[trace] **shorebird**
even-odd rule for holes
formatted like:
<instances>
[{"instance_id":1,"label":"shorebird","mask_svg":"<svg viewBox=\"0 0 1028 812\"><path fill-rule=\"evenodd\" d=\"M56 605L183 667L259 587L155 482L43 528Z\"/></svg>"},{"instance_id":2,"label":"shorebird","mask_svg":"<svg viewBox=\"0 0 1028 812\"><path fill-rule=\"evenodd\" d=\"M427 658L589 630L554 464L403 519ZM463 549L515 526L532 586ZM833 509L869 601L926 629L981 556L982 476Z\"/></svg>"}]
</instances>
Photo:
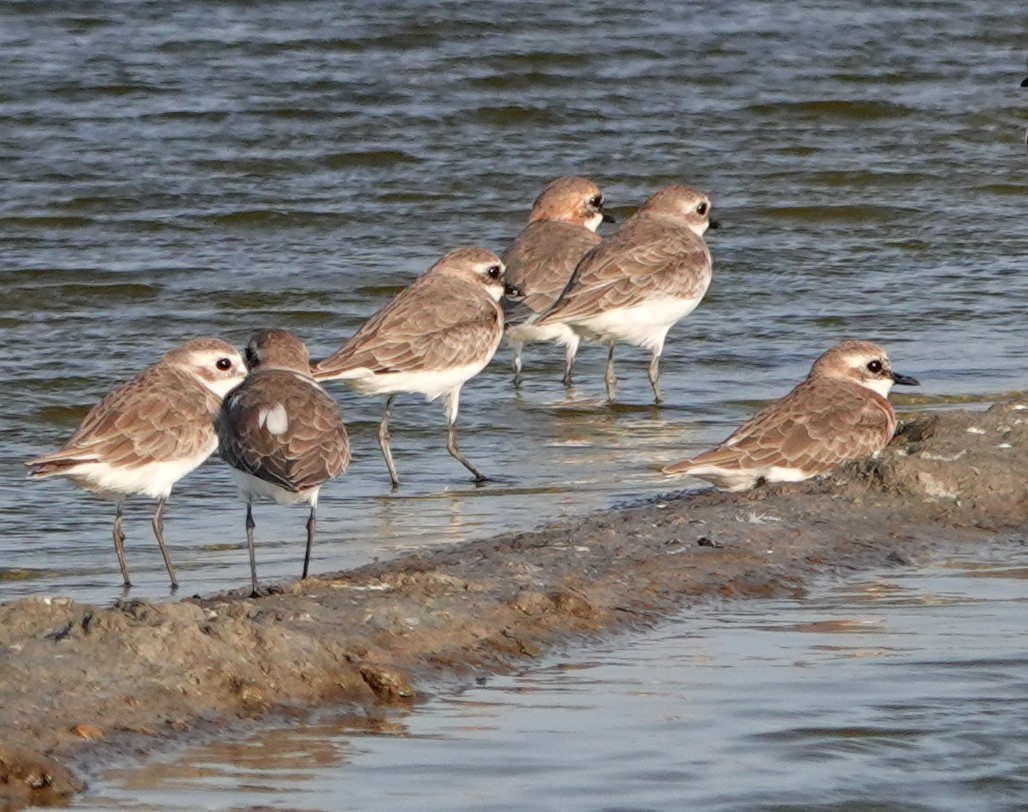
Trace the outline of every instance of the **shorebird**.
<instances>
[{"instance_id":1,"label":"shorebird","mask_svg":"<svg viewBox=\"0 0 1028 812\"><path fill-rule=\"evenodd\" d=\"M533 324L538 316L552 306L566 286L579 260L602 240L595 232L602 222L614 222L614 218L604 211L604 197L598 186L588 179L579 177L561 177L548 184L534 201L526 226L501 256L506 268L506 279L524 291L525 298L517 303L504 299L502 303L505 315L505 338L512 349L515 387L520 384L524 343L553 341L565 347L566 360L563 381L566 387L571 385L572 368L580 341L579 336L567 324L552 324L540 327Z\"/></svg>"},{"instance_id":2,"label":"shorebird","mask_svg":"<svg viewBox=\"0 0 1028 812\"><path fill-rule=\"evenodd\" d=\"M656 402L660 403L659 363L668 330L697 306L707 291L712 275L711 255L702 237L708 227L717 227L710 219L711 203L706 195L684 186L670 185L658 190L614 235L602 241L582 258L557 301L533 323L537 328L564 323L585 338L609 344L605 379L608 398L613 400L617 389L613 363L615 343L622 342L650 349L652 356L647 372Z\"/></svg>"},{"instance_id":3,"label":"shorebird","mask_svg":"<svg viewBox=\"0 0 1028 812\"><path fill-rule=\"evenodd\" d=\"M26 462L33 480L62 475L87 490L117 502L113 539L125 587L131 587L124 551L125 534L122 529L122 505L127 496L142 495L159 500L151 523L174 591L179 586L163 537L163 513L174 484L205 461L219 444L213 425L224 395L244 379L246 371L242 357L229 343L213 338L200 338L167 352L159 361L132 380L115 389L91 409L64 448Z\"/></svg>"},{"instance_id":4,"label":"shorebird","mask_svg":"<svg viewBox=\"0 0 1028 812\"><path fill-rule=\"evenodd\" d=\"M461 387L484 368L495 354L503 332L503 316L498 301L502 295L520 296L519 289L504 280L504 263L494 253L479 247L462 247L449 252L369 319L335 354L313 365L313 376L320 381L344 379L362 395L383 394L388 395L378 437L394 491L400 483L390 449L388 424L392 405L397 392L421 393L429 401L445 395L448 424L448 452L481 482L488 480L457 448L455 427Z\"/></svg>"},{"instance_id":5,"label":"shorebird","mask_svg":"<svg viewBox=\"0 0 1028 812\"><path fill-rule=\"evenodd\" d=\"M893 372L886 352L876 344L864 341L843 341L821 355L814 363L808 377L791 392L751 418L715 449L662 469L668 475L687 474L710 481L723 491L744 491L761 482L793 482L824 474L846 461L876 454L890 442L896 427L896 417L887 397L894 384L918 386L917 379Z\"/></svg>"},{"instance_id":6,"label":"shorebird","mask_svg":"<svg viewBox=\"0 0 1028 812\"><path fill-rule=\"evenodd\" d=\"M259 595L254 544L253 500L266 497L283 506L306 501L310 507L305 554L301 578L307 578L316 528L316 510L322 484L343 474L350 462L349 440L337 402L312 377L307 348L297 337L281 329L266 329L255 332L244 351L250 373L244 382L226 396L217 423L220 454L231 467L241 495L247 502L246 528L253 596Z\"/></svg>"}]
</instances>

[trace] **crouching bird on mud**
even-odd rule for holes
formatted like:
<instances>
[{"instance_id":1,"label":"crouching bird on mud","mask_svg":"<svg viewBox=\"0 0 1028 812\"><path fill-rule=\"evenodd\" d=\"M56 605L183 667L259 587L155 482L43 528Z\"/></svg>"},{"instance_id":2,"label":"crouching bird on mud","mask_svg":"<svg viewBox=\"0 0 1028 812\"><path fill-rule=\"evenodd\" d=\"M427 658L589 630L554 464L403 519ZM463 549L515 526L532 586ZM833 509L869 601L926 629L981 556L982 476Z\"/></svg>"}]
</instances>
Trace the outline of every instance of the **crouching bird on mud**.
<instances>
[{"instance_id":1,"label":"crouching bird on mud","mask_svg":"<svg viewBox=\"0 0 1028 812\"><path fill-rule=\"evenodd\" d=\"M917 379L893 372L887 353L875 343L849 340L841 342L822 354L814 363L808 377L792 391L751 418L715 449L662 469L666 475L692 475L714 483L720 491L744 491L762 482L797 482L829 472L844 462L877 454L891 441L896 428L896 417L887 397L894 384L918 386Z\"/></svg>"},{"instance_id":2,"label":"crouching bird on mud","mask_svg":"<svg viewBox=\"0 0 1028 812\"><path fill-rule=\"evenodd\" d=\"M322 484L344 473L350 462L349 440L337 402L312 378L307 348L299 339L283 329L264 329L253 334L244 353L250 373L244 382L226 396L217 423L220 454L232 468L242 498L247 501L246 526L253 596L259 595L255 556L252 505L255 498L268 498L283 506L306 501L310 506L302 578L307 578L315 533L318 498Z\"/></svg>"},{"instance_id":3,"label":"crouching bird on mud","mask_svg":"<svg viewBox=\"0 0 1028 812\"><path fill-rule=\"evenodd\" d=\"M200 338L188 342L170 351L135 378L113 390L89 411L64 448L26 462L32 479L60 476L117 504L112 534L125 588L131 586L124 550L125 535L122 526L122 506L127 496L142 495L159 500L151 523L174 591L179 586L163 537L163 513L172 489L177 482L204 462L219 445L213 424L225 394L243 380L247 372L242 358L234 347L216 338Z\"/></svg>"}]
</instances>

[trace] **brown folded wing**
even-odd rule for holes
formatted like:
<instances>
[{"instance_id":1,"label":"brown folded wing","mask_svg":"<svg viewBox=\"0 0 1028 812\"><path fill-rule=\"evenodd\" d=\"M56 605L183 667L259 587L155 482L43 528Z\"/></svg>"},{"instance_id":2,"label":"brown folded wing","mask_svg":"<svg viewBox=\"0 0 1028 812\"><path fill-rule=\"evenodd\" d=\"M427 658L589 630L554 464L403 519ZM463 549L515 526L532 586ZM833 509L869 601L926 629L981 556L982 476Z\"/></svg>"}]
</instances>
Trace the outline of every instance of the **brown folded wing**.
<instances>
[{"instance_id":1,"label":"brown folded wing","mask_svg":"<svg viewBox=\"0 0 1028 812\"><path fill-rule=\"evenodd\" d=\"M642 218L629 222L609 240L602 242L583 257L568 284L553 307L542 316L540 323L569 321L603 312L636 306L660 294L676 298L694 298L705 291L710 279L711 258L704 241L687 228L651 218Z\"/></svg>"},{"instance_id":2,"label":"brown folded wing","mask_svg":"<svg viewBox=\"0 0 1028 812\"><path fill-rule=\"evenodd\" d=\"M366 368L377 374L437 370L473 363L492 350L502 330L502 314L497 304L481 289L455 277L425 276L402 291L358 330L356 334L337 352L314 367L314 376L320 380L332 378L350 370Z\"/></svg>"},{"instance_id":3,"label":"brown folded wing","mask_svg":"<svg viewBox=\"0 0 1028 812\"><path fill-rule=\"evenodd\" d=\"M210 448L215 438L213 421L220 403L218 397L186 373L164 364L157 364L110 393L90 410L74 434L62 449L29 462L35 476L45 476L80 462L101 460L112 465L133 468L157 461L171 461L195 456Z\"/></svg>"},{"instance_id":4,"label":"brown folded wing","mask_svg":"<svg viewBox=\"0 0 1028 812\"><path fill-rule=\"evenodd\" d=\"M756 415L742 426L717 448L699 455L681 466L712 465L735 470L759 469L770 466L798 468L813 474L826 472L845 461L871 455L887 445L895 429L895 415L885 399L857 384L828 380L807 381L798 386L784 398Z\"/></svg>"},{"instance_id":5,"label":"brown folded wing","mask_svg":"<svg viewBox=\"0 0 1028 812\"><path fill-rule=\"evenodd\" d=\"M556 221L535 222L525 228L501 257L506 267L506 279L524 292L525 298L507 310L508 323L519 322L552 306L566 286L577 264L585 254L601 242L601 237L583 226Z\"/></svg>"},{"instance_id":6,"label":"brown folded wing","mask_svg":"<svg viewBox=\"0 0 1028 812\"><path fill-rule=\"evenodd\" d=\"M344 472L349 465L350 453L348 438L337 403L320 386L300 380L294 372L277 369L257 369L241 385L226 397L218 422L219 449L223 458L233 467L293 492L299 492L318 486ZM285 431L277 434L269 430L268 414L280 408L285 410L287 424Z\"/></svg>"}]
</instances>

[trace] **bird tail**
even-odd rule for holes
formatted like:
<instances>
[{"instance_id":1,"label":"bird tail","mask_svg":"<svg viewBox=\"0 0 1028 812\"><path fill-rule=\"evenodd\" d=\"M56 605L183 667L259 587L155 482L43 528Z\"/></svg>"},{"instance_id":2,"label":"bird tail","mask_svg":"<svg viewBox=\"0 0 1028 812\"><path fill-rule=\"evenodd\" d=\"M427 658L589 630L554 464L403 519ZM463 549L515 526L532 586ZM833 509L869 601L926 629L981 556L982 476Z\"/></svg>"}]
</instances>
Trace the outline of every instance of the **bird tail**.
<instances>
[{"instance_id":1,"label":"bird tail","mask_svg":"<svg viewBox=\"0 0 1028 812\"><path fill-rule=\"evenodd\" d=\"M687 474L695 465L694 460L691 458L680 462L668 465L662 468L662 473L669 476Z\"/></svg>"},{"instance_id":2,"label":"bird tail","mask_svg":"<svg viewBox=\"0 0 1028 812\"><path fill-rule=\"evenodd\" d=\"M740 463L738 451L731 447L720 446L702 453L694 457L666 466L662 470L667 475L674 475L696 473L701 469L736 470L740 469Z\"/></svg>"},{"instance_id":3,"label":"bird tail","mask_svg":"<svg viewBox=\"0 0 1028 812\"><path fill-rule=\"evenodd\" d=\"M515 301L504 297L500 302L503 311L504 321L504 327L507 328L520 326L535 320L537 313L521 301Z\"/></svg>"},{"instance_id":4,"label":"bird tail","mask_svg":"<svg viewBox=\"0 0 1028 812\"><path fill-rule=\"evenodd\" d=\"M83 463L94 461L93 457L71 457L64 455L59 451L51 454L28 460L24 464L30 468L28 475L30 479L41 479L66 473L71 469Z\"/></svg>"}]
</instances>

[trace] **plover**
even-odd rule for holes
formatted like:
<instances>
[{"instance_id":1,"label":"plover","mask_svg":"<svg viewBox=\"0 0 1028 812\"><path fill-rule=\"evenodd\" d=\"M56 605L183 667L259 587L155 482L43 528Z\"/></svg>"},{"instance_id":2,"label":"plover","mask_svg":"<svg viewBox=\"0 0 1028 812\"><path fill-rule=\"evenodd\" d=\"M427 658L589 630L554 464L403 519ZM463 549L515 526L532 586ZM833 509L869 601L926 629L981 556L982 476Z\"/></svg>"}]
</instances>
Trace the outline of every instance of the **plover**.
<instances>
[{"instance_id":1,"label":"plover","mask_svg":"<svg viewBox=\"0 0 1028 812\"><path fill-rule=\"evenodd\" d=\"M513 349L514 385L520 384L523 345L527 343L553 341L565 347L566 359L563 383L570 387L573 364L580 341L579 336L566 324L535 325L533 320L553 305L565 287L579 260L602 240L595 232L602 222L614 222L614 218L604 211L604 197L598 186L588 179L579 177L561 177L549 183L534 201L526 226L501 256L506 268L506 279L523 290L526 298L517 302L503 299L506 341Z\"/></svg>"},{"instance_id":2,"label":"plover","mask_svg":"<svg viewBox=\"0 0 1028 812\"><path fill-rule=\"evenodd\" d=\"M864 341L843 341L820 356L814 363L808 377L791 392L747 421L717 448L663 469L667 475L684 474L706 479L725 491L744 491L763 481L799 481L828 472L843 462L875 454L890 442L896 427L896 417L887 397L894 384L918 386L917 379L893 372L886 352L876 344Z\"/></svg>"},{"instance_id":3,"label":"plover","mask_svg":"<svg viewBox=\"0 0 1028 812\"><path fill-rule=\"evenodd\" d=\"M706 195L684 186L669 185L656 192L616 233L599 244L582 258L563 292L553 306L534 321L537 328L564 323L587 339L605 342L609 347L605 380L609 399L614 399L616 388L613 361L616 341L648 348L653 355L647 371L656 402L660 403L659 361L669 329L698 305L707 291L712 275L711 255L702 237L708 227L717 226L710 219L711 203Z\"/></svg>"},{"instance_id":4,"label":"plover","mask_svg":"<svg viewBox=\"0 0 1028 812\"><path fill-rule=\"evenodd\" d=\"M163 538L163 513L174 484L205 461L219 444L213 425L224 395L244 379L247 369L238 351L224 341L201 337L166 353L161 360L132 380L115 389L91 409L64 448L27 462L31 479L65 476L81 487L117 502L113 539L125 586L131 586L124 551L125 534L122 529L122 504L129 495L143 495L159 500L151 523L174 590L179 585Z\"/></svg>"},{"instance_id":5,"label":"plover","mask_svg":"<svg viewBox=\"0 0 1028 812\"><path fill-rule=\"evenodd\" d=\"M306 501L310 507L305 554L301 578L307 578L316 525L316 512L321 485L345 472L350 462L349 440L337 402L311 376L308 350L298 338L283 329L258 330L251 338L244 352L250 373L244 382L226 396L217 423L220 454L231 467L242 497L247 502L246 527L253 595L258 595L252 505L255 498L268 498L283 506Z\"/></svg>"},{"instance_id":6,"label":"plover","mask_svg":"<svg viewBox=\"0 0 1028 812\"><path fill-rule=\"evenodd\" d=\"M448 452L481 482L487 479L457 448L455 427L461 387L484 368L495 354L502 335L503 317L498 301L504 294L517 298L521 291L504 280L504 264L494 253L479 247L461 247L448 253L368 320L340 350L313 366L314 377L320 381L344 379L361 394L387 394L386 406L378 437L394 489L400 485L389 443L388 420L396 393L421 393L430 401L445 395L448 424Z\"/></svg>"}]
</instances>

